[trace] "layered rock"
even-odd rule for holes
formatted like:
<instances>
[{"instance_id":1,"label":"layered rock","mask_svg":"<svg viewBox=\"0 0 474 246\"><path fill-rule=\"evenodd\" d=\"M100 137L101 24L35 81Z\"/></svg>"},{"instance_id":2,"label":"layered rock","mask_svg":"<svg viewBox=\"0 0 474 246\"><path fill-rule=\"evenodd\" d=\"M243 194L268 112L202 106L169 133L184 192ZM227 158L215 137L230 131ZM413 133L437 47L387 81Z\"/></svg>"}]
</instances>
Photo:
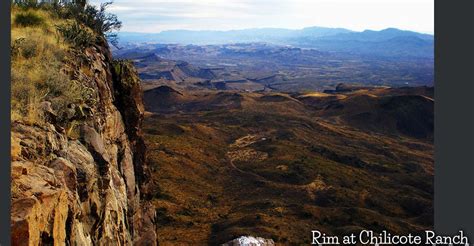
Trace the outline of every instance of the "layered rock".
<instances>
[{"instance_id":1,"label":"layered rock","mask_svg":"<svg viewBox=\"0 0 474 246\"><path fill-rule=\"evenodd\" d=\"M73 79L86 84L93 94L93 102L86 105L70 105L72 113L63 123L47 118L46 123L30 125L20 121L12 123L12 187L11 236L13 245L105 245L157 244L154 226L154 210L152 206L140 200L140 185L146 174L145 159L145 147L141 134L141 126L144 112L139 81L133 66L124 62L113 62L107 44L103 43L82 51L82 60L72 61L66 69ZM49 107L45 113L54 118L54 114ZM79 67L87 67L88 74Z\"/></svg>"}]
</instances>

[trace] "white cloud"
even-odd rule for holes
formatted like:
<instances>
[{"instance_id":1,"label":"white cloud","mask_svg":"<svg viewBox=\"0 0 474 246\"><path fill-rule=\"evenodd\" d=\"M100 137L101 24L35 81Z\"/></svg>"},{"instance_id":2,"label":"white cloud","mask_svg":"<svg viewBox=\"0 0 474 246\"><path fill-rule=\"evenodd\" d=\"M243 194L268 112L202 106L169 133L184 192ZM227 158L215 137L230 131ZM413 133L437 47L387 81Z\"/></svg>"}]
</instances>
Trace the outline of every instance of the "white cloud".
<instances>
[{"instance_id":1,"label":"white cloud","mask_svg":"<svg viewBox=\"0 0 474 246\"><path fill-rule=\"evenodd\" d=\"M116 13L123 22L123 31L156 32L172 29L210 29L214 30L237 29L259 27L269 27L300 28L310 26L343 27L355 30L373 29L378 30L390 27L432 33L434 29L434 0L428 0L176 0L116 0L110 8L111 12ZM98 4L101 0L92 0L92 3Z\"/></svg>"}]
</instances>

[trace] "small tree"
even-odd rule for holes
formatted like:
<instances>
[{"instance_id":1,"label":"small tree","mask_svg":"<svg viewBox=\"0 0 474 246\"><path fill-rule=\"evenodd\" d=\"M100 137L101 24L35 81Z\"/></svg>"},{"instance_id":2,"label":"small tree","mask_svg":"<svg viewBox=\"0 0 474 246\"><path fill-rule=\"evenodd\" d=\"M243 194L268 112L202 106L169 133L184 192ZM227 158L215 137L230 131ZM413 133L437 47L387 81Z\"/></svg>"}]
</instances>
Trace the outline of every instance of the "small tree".
<instances>
[{"instance_id":1,"label":"small tree","mask_svg":"<svg viewBox=\"0 0 474 246\"><path fill-rule=\"evenodd\" d=\"M84 15L82 19L83 23L88 26L100 35L104 35L109 41L113 45L117 47L118 43L118 39L117 36L116 31L120 30L122 23L118 19L115 14L106 13L106 8L114 2L107 2L102 4L101 4L99 8L94 7L96 6L89 5L85 6Z\"/></svg>"},{"instance_id":2,"label":"small tree","mask_svg":"<svg viewBox=\"0 0 474 246\"><path fill-rule=\"evenodd\" d=\"M75 1L76 5L77 5L83 8L83 9L85 8L87 4L87 0L77 0Z\"/></svg>"}]
</instances>

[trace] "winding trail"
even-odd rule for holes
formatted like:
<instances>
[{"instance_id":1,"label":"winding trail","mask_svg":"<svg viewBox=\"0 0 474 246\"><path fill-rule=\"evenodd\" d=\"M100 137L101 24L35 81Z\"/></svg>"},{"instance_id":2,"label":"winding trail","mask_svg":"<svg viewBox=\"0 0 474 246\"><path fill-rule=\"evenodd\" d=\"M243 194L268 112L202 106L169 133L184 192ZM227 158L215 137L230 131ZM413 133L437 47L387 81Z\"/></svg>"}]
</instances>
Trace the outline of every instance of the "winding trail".
<instances>
[{"instance_id":1,"label":"winding trail","mask_svg":"<svg viewBox=\"0 0 474 246\"><path fill-rule=\"evenodd\" d=\"M233 143L229 145L229 150L226 156L227 161L232 169L243 175L250 177L269 186L277 188L284 188L294 190L302 190L307 191L310 197L314 199L314 194L311 193L316 189L321 189L321 186L323 186L322 190L323 189L327 188L321 180L316 180L311 183L299 185L295 184L281 183L269 180L262 176L253 172L243 170L235 165L234 161L239 158L231 157L240 150L242 150L252 144L262 141L266 140L266 137L255 135L247 135L237 139Z\"/></svg>"}]
</instances>

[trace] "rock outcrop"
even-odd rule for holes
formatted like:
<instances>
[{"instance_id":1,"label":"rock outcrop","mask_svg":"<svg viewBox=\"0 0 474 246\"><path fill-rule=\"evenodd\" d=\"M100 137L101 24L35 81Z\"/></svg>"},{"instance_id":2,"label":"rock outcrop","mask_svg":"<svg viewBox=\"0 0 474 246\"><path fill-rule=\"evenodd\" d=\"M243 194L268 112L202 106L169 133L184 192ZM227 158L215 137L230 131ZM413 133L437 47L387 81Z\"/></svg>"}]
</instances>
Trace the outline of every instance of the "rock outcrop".
<instances>
[{"instance_id":1,"label":"rock outcrop","mask_svg":"<svg viewBox=\"0 0 474 246\"><path fill-rule=\"evenodd\" d=\"M13 245L107 245L156 244L153 207L140 199L140 187L146 175L145 156L145 145L141 135L141 127L144 111L139 80L135 70L132 65L122 61L113 62L107 43L104 42L81 51L81 59L73 60L66 69L70 76L81 83L85 83L92 93L93 102L86 105L69 105L72 113L65 121L50 120L56 116L50 107L45 112L49 117L44 124L29 124L20 121L12 122L12 155L11 188L12 192L11 235Z\"/></svg>"},{"instance_id":2,"label":"rock outcrop","mask_svg":"<svg viewBox=\"0 0 474 246\"><path fill-rule=\"evenodd\" d=\"M224 244L221 245L224 246L274 246L275 244L273 240L271 239L265 239L260 237L246 236L242 236L240 237L235 239Z\"/></svg>"}]
</instances>

